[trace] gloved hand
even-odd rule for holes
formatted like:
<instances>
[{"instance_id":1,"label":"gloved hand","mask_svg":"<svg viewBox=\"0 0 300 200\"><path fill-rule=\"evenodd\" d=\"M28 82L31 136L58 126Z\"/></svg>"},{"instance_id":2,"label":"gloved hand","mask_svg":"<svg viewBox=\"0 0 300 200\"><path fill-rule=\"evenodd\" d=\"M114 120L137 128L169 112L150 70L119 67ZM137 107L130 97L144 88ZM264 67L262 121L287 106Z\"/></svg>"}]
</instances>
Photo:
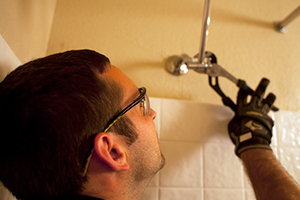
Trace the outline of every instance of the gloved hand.
<instances>
[{"instance_id":1,"label":"gloved hand","mask_svg":"<svg viewBox=\"0 0 300 200\"><path fill-rule=\"evenodd\" d=\"M269 83L268 79L263 78L257 88L252 95L251 101L248 104L247 99L249 93L242 89L239 90L237 100L237 104L234 118L230 122L228 126L228 130L230 137L232 141L235 145L235 152L238 157L241 153L246 150L256 148L262 148L271 150L270 146L272 134L272 128L274 124L273 120L267 115L270 109L276 98L274 94L270 93L265 99L263 99L266 88Z\"/></svg>"}]
</instances>

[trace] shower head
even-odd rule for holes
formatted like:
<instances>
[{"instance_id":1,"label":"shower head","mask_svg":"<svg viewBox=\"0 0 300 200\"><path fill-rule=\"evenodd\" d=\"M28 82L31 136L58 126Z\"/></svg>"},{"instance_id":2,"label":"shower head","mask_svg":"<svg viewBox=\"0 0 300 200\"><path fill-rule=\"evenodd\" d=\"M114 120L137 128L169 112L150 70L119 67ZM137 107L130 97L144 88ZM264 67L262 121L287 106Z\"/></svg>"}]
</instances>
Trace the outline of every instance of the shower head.
<instances>
[{"instance_id":1,"label":"shower head","mask_svg":"<svg viewBox=\"0 0 300 200\"><path fill-rule=\"evenodd\" d=\"M208 74L213 75L211 70L212 66L213 63L217 63L217 59L215 55L212 52L206 51L202 63L199 63L200 61L196 59L199 58L199 53L194 56L194 58L192 58L186 54L183 54L179 56L177 55L171 56L167 58L165 63L167 71L173 75L177 75L177 76L186 74L190 69L194 70L195 72Z\"/></svg>"},{"instance_id":2,"label":"shower head","mask_svg":"<svg viewBox=\"0 0 300 200\"><path fill-rule=\"evenodd\" d=\"M174 75L183 75L187 73L188 71L188 65L187 67L186 62L191 62L194 60L186 54L183 54L179 56L177 55L168 57L166 61L166 68L168 72Z\"/></svg>"}]
</instances>

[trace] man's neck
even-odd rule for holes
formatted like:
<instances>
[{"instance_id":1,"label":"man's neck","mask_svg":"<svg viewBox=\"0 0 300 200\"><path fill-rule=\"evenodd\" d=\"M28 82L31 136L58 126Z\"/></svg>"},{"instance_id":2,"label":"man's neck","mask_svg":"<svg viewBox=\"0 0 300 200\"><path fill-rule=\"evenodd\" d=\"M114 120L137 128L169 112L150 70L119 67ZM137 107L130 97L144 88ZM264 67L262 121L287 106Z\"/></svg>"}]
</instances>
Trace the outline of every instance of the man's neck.
<instances>
[{"instance_id":1,"label":"man's neck","mask_svg":"<svg viewBox=\"0 0 300 200\"><path fill-rule=\"evenodd\" d=\"M116 176L115 174L111 174L105 177L102 177L103 173L100 178L100 176L88 176L88 180L85 184L84 186L84 190L79 193L81 195L89 196L107 200L140 200L142 196L147 184L140 184L138 185L134 183L130 182L125 178L124 177Z\"/></svg>"}]
</instances>

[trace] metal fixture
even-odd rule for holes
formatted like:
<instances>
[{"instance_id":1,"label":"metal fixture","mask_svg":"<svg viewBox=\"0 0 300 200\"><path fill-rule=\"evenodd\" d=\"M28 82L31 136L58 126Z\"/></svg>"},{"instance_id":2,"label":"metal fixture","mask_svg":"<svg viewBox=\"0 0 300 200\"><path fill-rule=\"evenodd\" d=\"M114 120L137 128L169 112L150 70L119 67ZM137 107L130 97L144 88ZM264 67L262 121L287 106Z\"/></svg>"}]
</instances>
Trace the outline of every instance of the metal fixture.
<instances>
[{"instance_id":1,"label":"metal fixture","mask_svg":"<svg viewBox=\"0 0 300 200\"><path fill-rule=\"evenodd\" d=\"M176 76L187 74L188 70L193 70L198 73L207 74L209 79L209 84L218 94L222 98L223 104L230 107L234 111L236 110L236 106L234 102L228 97L223 93L219 85L218 78L219 76L224 77L233 82L236 86L250 94L254 92L250 87L248 87L245 81L240 79L236 78L219 65L217 63L217 59L215 55L211 52L205 51L206 40L208 33L208 26L210 22L209 13L210 12L211 0L206 0L205 2L204 11L202 35L201 39L200 52L192 58L186 54L179 55L175 55L171 56L166 59L166 67L167 71L174 75L178 75ZM276 111L279 109L272 105L271 109Z\"/></svg>"},{"instance_id":2,"label":"metal fixture","mask_svg":"<svg viewBox=\"0 0 300 200\"><path fill-rule=\"evenodd\" d=\"M282 33L285 33L287 30L287 25L293 20L300 15L300 6L298 6L291 14L287 16L284 20L280 21L274 23L274 26L276 30Z\"/></svg>"}]
</instances>

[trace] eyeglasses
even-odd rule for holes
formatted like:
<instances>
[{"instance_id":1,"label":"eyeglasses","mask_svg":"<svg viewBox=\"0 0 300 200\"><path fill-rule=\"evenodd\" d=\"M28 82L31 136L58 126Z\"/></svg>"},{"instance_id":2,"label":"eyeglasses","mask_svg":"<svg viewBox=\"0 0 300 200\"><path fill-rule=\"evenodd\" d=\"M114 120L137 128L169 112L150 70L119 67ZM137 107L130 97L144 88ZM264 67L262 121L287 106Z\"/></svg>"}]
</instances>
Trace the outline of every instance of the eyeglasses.
<instances>
[{"instance_id":1,"label":"eyeglasses","mask_svg":"<svg viewBox=\"0 0 300 200\"><path fill-rule=\"evenodd\" d=\"M144 109L143 110L143 116L147 116L149 115L151 110L150 106L150 102L147 94L146 93L146 88L144 87L140 87L142 88L139 88L140 95L129 105L125 108L110 121L104 130L105 133L128 111L135 106L140 103L140 108ZM92 154L94 150L94 144L92 144L87 154L88 155L85 162L84 168L84 172L82 177L84 177L86 174Z\"/></svg>"}]
</instances>

